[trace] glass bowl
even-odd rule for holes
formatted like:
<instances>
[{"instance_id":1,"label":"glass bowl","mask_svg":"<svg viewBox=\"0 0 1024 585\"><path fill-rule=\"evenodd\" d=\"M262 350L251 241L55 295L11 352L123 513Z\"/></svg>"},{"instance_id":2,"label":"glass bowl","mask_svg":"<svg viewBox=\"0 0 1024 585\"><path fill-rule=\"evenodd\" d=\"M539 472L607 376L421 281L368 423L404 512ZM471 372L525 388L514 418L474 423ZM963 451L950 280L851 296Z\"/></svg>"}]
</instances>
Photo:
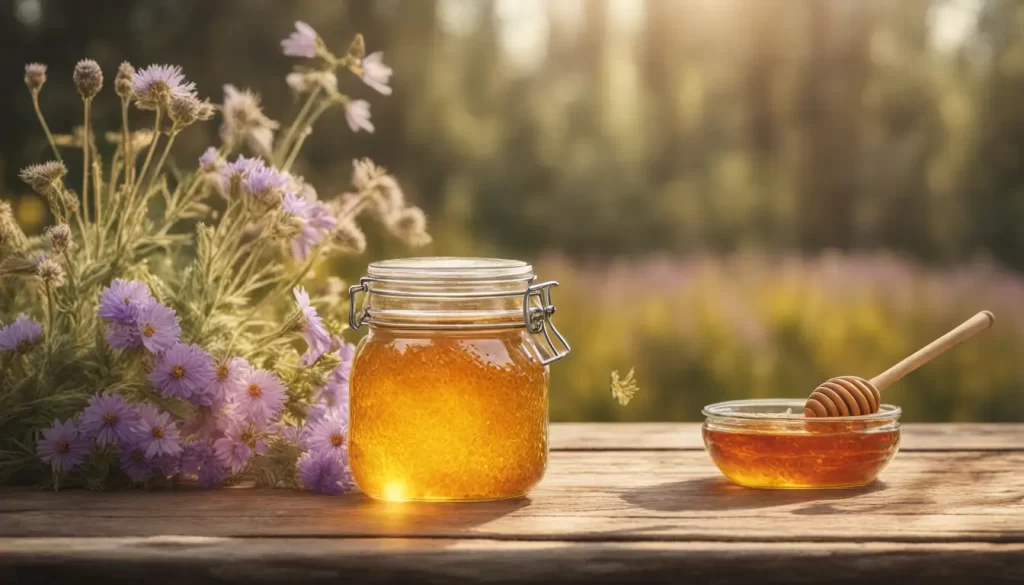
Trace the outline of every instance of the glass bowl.
<instances>
[{"instance_id":1,"label":"glass bowl","mask_svg":"<svg viewBox=\"0 0 1024 585\"><path fill-rule=\"evenodd\" d=\"M882 403L878 413L860 416L807 418L802 414L805 399L754 399L723 402L707 406L702 411L706 418L702 431L706 448L713 461L730 481L746 487L780 489L809 489L858 487L872 483L897 453L901 435L900 407Z\"/></svg>"}]
</instances>

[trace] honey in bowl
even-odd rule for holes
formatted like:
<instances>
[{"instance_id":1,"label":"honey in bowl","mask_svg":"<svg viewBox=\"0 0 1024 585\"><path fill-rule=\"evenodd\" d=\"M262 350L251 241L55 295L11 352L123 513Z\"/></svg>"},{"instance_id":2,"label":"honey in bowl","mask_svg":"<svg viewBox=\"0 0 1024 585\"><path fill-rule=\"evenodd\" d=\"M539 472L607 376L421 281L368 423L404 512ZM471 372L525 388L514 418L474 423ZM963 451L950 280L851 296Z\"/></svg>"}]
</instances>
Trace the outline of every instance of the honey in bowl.
<instances>
[{"instance_id":1,"label":"honey in bowl","mask_svg":"<svg viewBox=\"0 0 1024 585\"><path fill-rule=\"evenodd\" d=\"M807 489L859 487L871 483L896 455L900 440L899 407L883 404L876 414L852 417L806 418L803 414L803 400L741 400L708 405L703 411L707 418L703 428L704 443L711 458L726 477L735 483L746 487L788 489Z\"/></svg>"}]
</instances>

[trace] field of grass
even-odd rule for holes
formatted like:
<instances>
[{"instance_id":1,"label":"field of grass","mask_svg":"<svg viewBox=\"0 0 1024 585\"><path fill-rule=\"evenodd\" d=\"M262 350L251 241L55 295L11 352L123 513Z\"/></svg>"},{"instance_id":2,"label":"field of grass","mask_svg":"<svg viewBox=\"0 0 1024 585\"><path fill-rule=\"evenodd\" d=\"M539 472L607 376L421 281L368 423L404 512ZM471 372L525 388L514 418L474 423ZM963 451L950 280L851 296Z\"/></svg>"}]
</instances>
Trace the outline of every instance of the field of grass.
<instances>
[{"instance_id":1,"label":"field of grass","mask_svg":"<svg viewBox=\"0 0 1024 585\"><path fill-rule=\"evenodd\" d=\"M723 400L754 397L805 397L821 381L835 375L850 374L871 377L983 308L993 311L997 318L994 328L892 386L883 400L903 407L906 421L1022 421L1024 412L1024 278L981 262L948 269L934 269L891 256L827 254L812 258L748 255L692 257L684 261L655 259L600 266L577 265L556 258L537 263L540 277L563 282L555 292L556 323L574 345L572 355L552 366L551 415L553 421L697 421L702 405ZM631 404L622 408L608 395L609 370L626 370L635 365L642 390Z\"/></svg>"}]
</instances>

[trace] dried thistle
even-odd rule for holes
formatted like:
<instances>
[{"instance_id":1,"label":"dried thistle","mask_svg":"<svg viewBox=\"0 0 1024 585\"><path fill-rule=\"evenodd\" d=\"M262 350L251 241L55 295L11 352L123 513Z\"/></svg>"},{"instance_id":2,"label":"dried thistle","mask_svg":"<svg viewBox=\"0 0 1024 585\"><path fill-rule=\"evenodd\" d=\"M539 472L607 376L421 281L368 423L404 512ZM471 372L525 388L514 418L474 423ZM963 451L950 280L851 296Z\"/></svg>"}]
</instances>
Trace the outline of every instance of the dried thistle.
<instances>
[{"instance_id":1,"label":"dried thistle","mask_svg":"<svg viewBox=\"0 0 1024 585\"><path fill-rule=\"evenodd\" d=\"M639 390L639 387L634 376L636 368L632 368L624 378L620 379L618 371L613 371L611 374L610 388L612 396L623 406L628 404Z\"/></svg>"},{"instance_id":2,"label":"dried thistle","mask_svg":"<svg viewBox=\"0 0 1024 585\"><path fill-rule=\"evenodd\" d=\"M90 100L99 92L102 87L103 81L103 76L101 68L96 61L89 59L78 61L74 69L73 76L74 85L83 99Z\"/></svg>"},{"instance_id":3,"label":"dried thistle","mask_svg":"<svg viewBox=\"0 0 1024 585\"><path fill-rule=\"evenodd\" d=\"M407 244L414 247L419 247L428 244L432 241L426 230L426 217L423 211L417 207L407 207L393 216L387 226L390 232Z\"/></svg>"},{"instance_id":4,"label":"dried thistle","mask_svg":"<svg viewBox=\"0 0 1024 585\"><path fill-rule=\"evenodd\" d=\"M341 221L331 233L331 241L340 253L347 254L360 254L365 251L367 244L366 237L364 233L354 221Z\"/></svg>"},{"instance_id":5,"label":"dried thistle","mask_svg":"<svg viewBox=\"0 0 1024 585\"><path fill-rule=\"evenodd\" d=\"M25 168L19 173L19 177L35 191L41 195L45 195L45 191L54 188L54 185L59 183L66 174L67 170L66 166L60 161L49 161L49 162L31 165Z\"/></svg>"},{"instance_id":6,"label":"dried thistle","mask_svg":"<svg viewBox=\"0 0 1024 585\"><path fill-rule=\"evenodd\" d=\"M65 281L65 272L61 264L47 256L41 255L35 259L35 274L47 285L55 288L63 285Z\"/></svg>"},{"instance_id":7,"label":"dried thistle","mask_svg":"<svg viewBox=\"0 0 1024 585\"><path fill-rule=\"evenodd\" d=\"M14 218L12 206L6 201L0 201L0 258L6 256L8 252L21 252L25 250L27 246L27 238L22 230Z\"/></svg>"},{"instance_id":8,"label":"dried thistle","mask_svg":"<svg viewBox=\"0 0 1024 585\"><path fill-rule=\"evenodd\" d=\"M279 128L279 124L265 115L261 109L259 95L248 89L240 90L227 83L224 87L225 99L222 107L223 113L223 121L220 131L221 140L230 145L246 144L257 155L266 156L272 153L273 147L274 132Z\"/></svg>"},{"instance_id":9,"label":"dried thistle","mask_svg":"<svg viewBox=\"0 0 1024 585\"><path fill-rule=\"evenodd\" d=\"M175 95L171 98L168 110L168 115L178 128L183 128L188 126L200 119L201 112L205 112L202 102L193 94L182 94Z\"/></svg>"},{"instance_id":10,"label":"dried thistle","mask_svg":"<svg viewBox=\"0 0 1024 585\"><path fill-rule=\"evenodd\" d=\"M47 73L47 65L38 63L25 64L25 74L24 81L29 90L34 93L38 93L47 80L46 71Z\"/></svg>"},{"instance_id":11,"label":"dried thistle","mask_svg":"<svg viewBox=\"0 0 1024 585\"><path fill-rule=\"evenodd\" d=\"M120 64L115 80L115 93L123 99L130 99L134 92L133 88L134 84L135 69L129 62L125 61Z\"/></svg>"},{"instance_id":12,"label":"dried thistle","mask_svg":"<svg viewBox=\"0 0 1024 585\"><path fill-rule=\"evenodd\" d=\"M61 252L68 251L72 245L72 234L69 226L64 223L60 223L45 229L45 236L50 240L52 249Z\"/></svg>"}]
</instances>

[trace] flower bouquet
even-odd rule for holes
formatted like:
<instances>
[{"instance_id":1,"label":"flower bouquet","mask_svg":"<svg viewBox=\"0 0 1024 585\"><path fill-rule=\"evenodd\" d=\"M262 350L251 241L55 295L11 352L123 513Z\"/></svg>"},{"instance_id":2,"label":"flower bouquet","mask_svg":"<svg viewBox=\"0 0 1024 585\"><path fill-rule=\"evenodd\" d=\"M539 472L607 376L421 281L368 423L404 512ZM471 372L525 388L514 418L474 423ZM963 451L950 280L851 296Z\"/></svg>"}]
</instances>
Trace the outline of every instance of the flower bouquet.
<instances>
[{"instance_id":1,"label":"flower bouquet","mask_svg":"<svg viewBox=\"0 0 1024 585\"><path fill-rule=\"evenodd\" d=\"M324 111L341 106L352 132L373 131L369 102L339 92L337 74L348 70L379 94L390 95L390 71L379 53L365 54L364 39L357 34L344 55L336 57L312 28L302 22L282 44L284 54L304 59L286 81L304 100L295 120L284 130L262 111L257 94L225 84L222 106L200 98L179 67L157 64L138 70L122 62L113 84L123 114L121 131L99 135L90 124L90 107L103 88L103 72L94 60L79 61L72 77L83 103L83 125L70 135L52 135L38 103L48 70L44 64L26 65L25 81L55 160L25 168L20 176L45 200L55 221L42 237L27 237L15 221L10 203L0 204L0 482L107 489L188 481L207 487L244 482L340 494L352 486L346 451L348 378L354 348L343 340L343 283L331 278L312 297L302 285L320 260L334 254L361 254L367 243L357 222L369 215L412 247L429 242L423 211L406 203L396 179L367 159L355 161L351 191L322 202L313 186L290 171L306 138ZM167 163L178 134L219 114L221 143L203 153L194 172L184 173ZM69 188L62 151L82 152L81 193ZM129 120L132 109L141 110L151 128L131 130Z\"/></svg>"}]
</instances>

